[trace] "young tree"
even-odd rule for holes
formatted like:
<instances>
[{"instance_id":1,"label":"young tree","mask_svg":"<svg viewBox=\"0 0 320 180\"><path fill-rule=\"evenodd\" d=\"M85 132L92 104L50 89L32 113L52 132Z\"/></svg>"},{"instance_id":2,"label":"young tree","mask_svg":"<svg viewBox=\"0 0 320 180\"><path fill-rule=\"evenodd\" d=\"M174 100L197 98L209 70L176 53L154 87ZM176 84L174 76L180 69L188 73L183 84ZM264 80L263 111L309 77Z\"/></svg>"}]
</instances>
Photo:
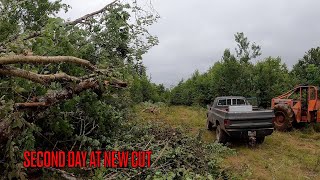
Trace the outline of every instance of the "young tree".
<instances>
[{"instance_id":1,"label":"young tree","mask_svg":"<svg viewBox=\"0 0 320 180\"><path fill-rule=\"evenodd\" d=\"M243 32L237 32L234 36L237 44L237 48L235 48L236 54L239 59L241 63L247 63L253 58L255 58L261 55L261 48L260 46L250 42L247 37L246 38Z\"/></svg>"}]
</instances>

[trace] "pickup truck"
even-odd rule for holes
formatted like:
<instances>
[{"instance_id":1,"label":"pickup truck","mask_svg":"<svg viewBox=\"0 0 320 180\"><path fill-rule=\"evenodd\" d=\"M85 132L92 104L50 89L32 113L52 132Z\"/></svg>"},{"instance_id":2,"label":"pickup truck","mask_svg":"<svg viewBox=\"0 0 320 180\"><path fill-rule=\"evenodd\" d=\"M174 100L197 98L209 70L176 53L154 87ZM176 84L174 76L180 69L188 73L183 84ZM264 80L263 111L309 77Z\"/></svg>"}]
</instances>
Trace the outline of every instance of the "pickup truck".
<instances>
[{"instance_id":1,"label":"pickup truck","mask_svg":"<svg viewBox=\"0 0 320 180\"><path fill-rule=\"evenodd\" d=\"M208 105L207 120L207 129L212 130L216 129L216 141L223 144L227 143L231 138L237 138L241 139L245 138L249 140L254 143L260 144L264 142L265 137L272 134L274 130L273 122L274 112L271 110L262 110L257 108L253 108L245 98L240 96L226 96L222 97L217 97L211 105Z\"/></svg>"}]
</instances>

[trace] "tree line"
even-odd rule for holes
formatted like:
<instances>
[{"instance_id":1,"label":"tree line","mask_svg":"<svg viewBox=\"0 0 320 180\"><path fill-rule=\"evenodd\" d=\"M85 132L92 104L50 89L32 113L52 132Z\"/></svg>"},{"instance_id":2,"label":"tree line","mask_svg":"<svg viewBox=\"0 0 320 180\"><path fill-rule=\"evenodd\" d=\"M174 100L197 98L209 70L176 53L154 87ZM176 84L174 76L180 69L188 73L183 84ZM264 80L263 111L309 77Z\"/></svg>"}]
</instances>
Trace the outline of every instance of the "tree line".
<instances>
[{"instance_id":1,"label":"tree line","mask_svg":"<svg viewBox=\"0 0 320 180\"><path fill-rule=\"evenodd\" d=\"M176 86L171 89L165 88L163 84L158 85L152 82L145 73L145 68L143 75L135 78L131 87L131 94L134 94L133 99L135 103L147 101L156 102L160 101L173 105L199 105L204 107L213 101L215 97L228 95L252 97L257 99L258 106L265 108L270 107L271 99L293 88L297 85L306 84L320 86L320 47L312 48L306 52L290 70L280 57L267 57L255 63L251 62L254 58L258 58L261 54L261 47L255 43L250 42L244 33L237 33L234 35L237 46L233 54L230 49L225 49L221 59L216 62L205 72L201 73L197 70L193 73L191 77L185 80L182 79Z\"/></svg>"},{"instance_id":2,"label":"tree line","mask_svg":"<svg viewBox=\"0 0 320 180\"><path fill-rule=\"evenodd\" d=\"M221 59L213 64L206 72L201 74L196 70L189 79L180 81L170 92L170 103L174 105L198 105L205 106L214 100L216 96L235 95L250 97L256 97L259 106L265 108L270 107L271 99L291 89L295 86L301 84L307 84L319 86L320 82L320 47L311 48L293 67L290 71L287 66L280 57L268 57L255 63L251 60L261 55L261 50L260 46L250 42L241 32L234 35L237 44L236 53L234 54L228 49L225 50Z\"/></svg>"}]
</instances>

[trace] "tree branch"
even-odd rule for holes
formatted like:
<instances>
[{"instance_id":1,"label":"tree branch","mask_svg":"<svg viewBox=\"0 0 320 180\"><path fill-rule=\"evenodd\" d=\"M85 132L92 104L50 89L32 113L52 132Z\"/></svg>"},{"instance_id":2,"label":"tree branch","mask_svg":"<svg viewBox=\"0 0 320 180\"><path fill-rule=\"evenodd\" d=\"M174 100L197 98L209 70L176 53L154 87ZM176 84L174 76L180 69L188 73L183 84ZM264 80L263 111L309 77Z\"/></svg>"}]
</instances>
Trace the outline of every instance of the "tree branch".
<instances>
[{"instance_id":1,"label":"tree branch","mask_svg":"<svg viewBox=\"0 0 320 180\"><path fill-rule=\"evenodd\" d=\"M85 20L87 20L87 19L103 12L116 3L119 0L115 0L105 6L101 9L97 11L87 14L73 21L67 22L66 25L75 25L79 23L81 23Z\"/></svg>"},{"instance_id":2,"label":"tree branch","mask_svg":"<svg viewBox=\"0 0 320 180\"><path fill-rule=\"evenodd\" d=\"M82 81L76 85L67 87L65 89L55 92L57 91L50 91L43 96L34 98L32 102L19 103L15 103L15 107L16 109L35 108L42 107L44 108L49 107L55 104L65 100L70 99L75 95L79 94L87 89L96 90L100 89L100 85L99 81L98 81L93 78L91 78L86 80ZM119 88L126 87L126 83L119 80L115 80L110 82L109 81L105 81L104 85L106 86L108 85Z\"/></svg>"},{"instance_id":3,"label":"tree branch","mask_svg":"<svg viewBox=\"0 0 320 180\"><path fill-rule=\"evenodd\" d=\"M80 82L81 80L79 78L62 73L46 75L39 74L32 72L16 68L12 67L5 66L1 68L0 69L0 74L10 76L18 77L30 80L34 82L39 83L45 85L47 85L54 81L67 81Z\"/></svg>"},{"instance_id":4,"label":"tree branch","mask_svg":"<svg viewBox=\"0 0 320 180\"><path fill-rule=\"evenodd\" d=\"M40 31L35 31L37 32L30 33L29 36L28 36L24 38L23 39L23 40L27 40L40 36L42 32Z\"/></svg>"},{"instance_id":5,"label":"tree branch","mask_svg":"<svg viewBox=\"0 0 320 180\"><path fill-rule=\"evenodd\" d=\"M106 86L110 85L114 87L120 88L124 88L127 87L128 84L127 83L117 79L114 78L110 81L104 81L104 83Z\"/></svg>"},{"instance_id":6,"label":"tree branch","mask_svg":"<svg viewBox=\"0 0 320 180\"><path fill-rule=\"evenodd\" d=\"M6 52L6 44L11 43L9 42L13 42L17 40L21 34L18 34L8 39L7 41L0 43L0 52ZM41 31L37 31L30 33L27 37L23 38L24 41L37 37L41 35Z\"/></svg>"},{"instance_id":7,"label":"tree branch","mask_svg":"<svg viewBox=\"0 0 320 180\"><path fill-rule=\"evenodd\" d=\"M87 79L72 87L69 87L59 91L50 91L45 94L45 95L40 97L34 98L34 100L39 102L37 102L15 103L15 108L20 109L24 108L43 107L48 107L53 105L61 101L65 100L70 99L75 95L80 93L85 90L90 89L94 90L99 88L99 82L93 79Z\"/></svg>"},{"instance_id":8,"label":"tree branch","mask_svg":"<svg viewBox=\"0 0 320 180\"><path fill-rule=\"evenodd\" d=\"M13 56L8 56L0 57L0 65L4 65L20 63L31 64L41 64L60 63L64 62L67 63L71 63L80 65L85 67L93 71L98 71L98 69L92 64L89 61L75 57L69 56L27 56L19 55L15 55Z\"/></svg>"}]
</instances>

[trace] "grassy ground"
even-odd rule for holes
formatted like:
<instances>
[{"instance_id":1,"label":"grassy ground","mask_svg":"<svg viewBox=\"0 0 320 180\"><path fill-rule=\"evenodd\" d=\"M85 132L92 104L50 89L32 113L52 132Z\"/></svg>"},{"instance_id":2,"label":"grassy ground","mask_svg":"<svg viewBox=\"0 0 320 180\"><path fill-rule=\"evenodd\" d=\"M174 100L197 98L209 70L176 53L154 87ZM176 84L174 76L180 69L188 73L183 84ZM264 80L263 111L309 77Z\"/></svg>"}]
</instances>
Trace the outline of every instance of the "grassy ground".
<instances>
[{"instance_id":1,"label":"grassy ground","mask_svg":"<svg viewBox=\"0 0 320 180\"><path fill-rule=\"evenodd\" d=\"M235 142L229 147L236 149L237 155L226 158L222 167L236 179L320 179L320 133L316 133L310 130L294 130L296 131L284 133L280 132L275 132L270 136L268 136L263 144L251 149L244 143ZM139 106L135 108L141 120L163 121L175 127L180 127L186 129L191 136L196 135L200 133L202 140L209 143L214 141L214 132L207 131L205 128L206 120L206 109L198 107L186 107L180 106L162 107L158 113L153 114L149 112L143 112L143 106Z\"/></svg>"}]
</instances>

